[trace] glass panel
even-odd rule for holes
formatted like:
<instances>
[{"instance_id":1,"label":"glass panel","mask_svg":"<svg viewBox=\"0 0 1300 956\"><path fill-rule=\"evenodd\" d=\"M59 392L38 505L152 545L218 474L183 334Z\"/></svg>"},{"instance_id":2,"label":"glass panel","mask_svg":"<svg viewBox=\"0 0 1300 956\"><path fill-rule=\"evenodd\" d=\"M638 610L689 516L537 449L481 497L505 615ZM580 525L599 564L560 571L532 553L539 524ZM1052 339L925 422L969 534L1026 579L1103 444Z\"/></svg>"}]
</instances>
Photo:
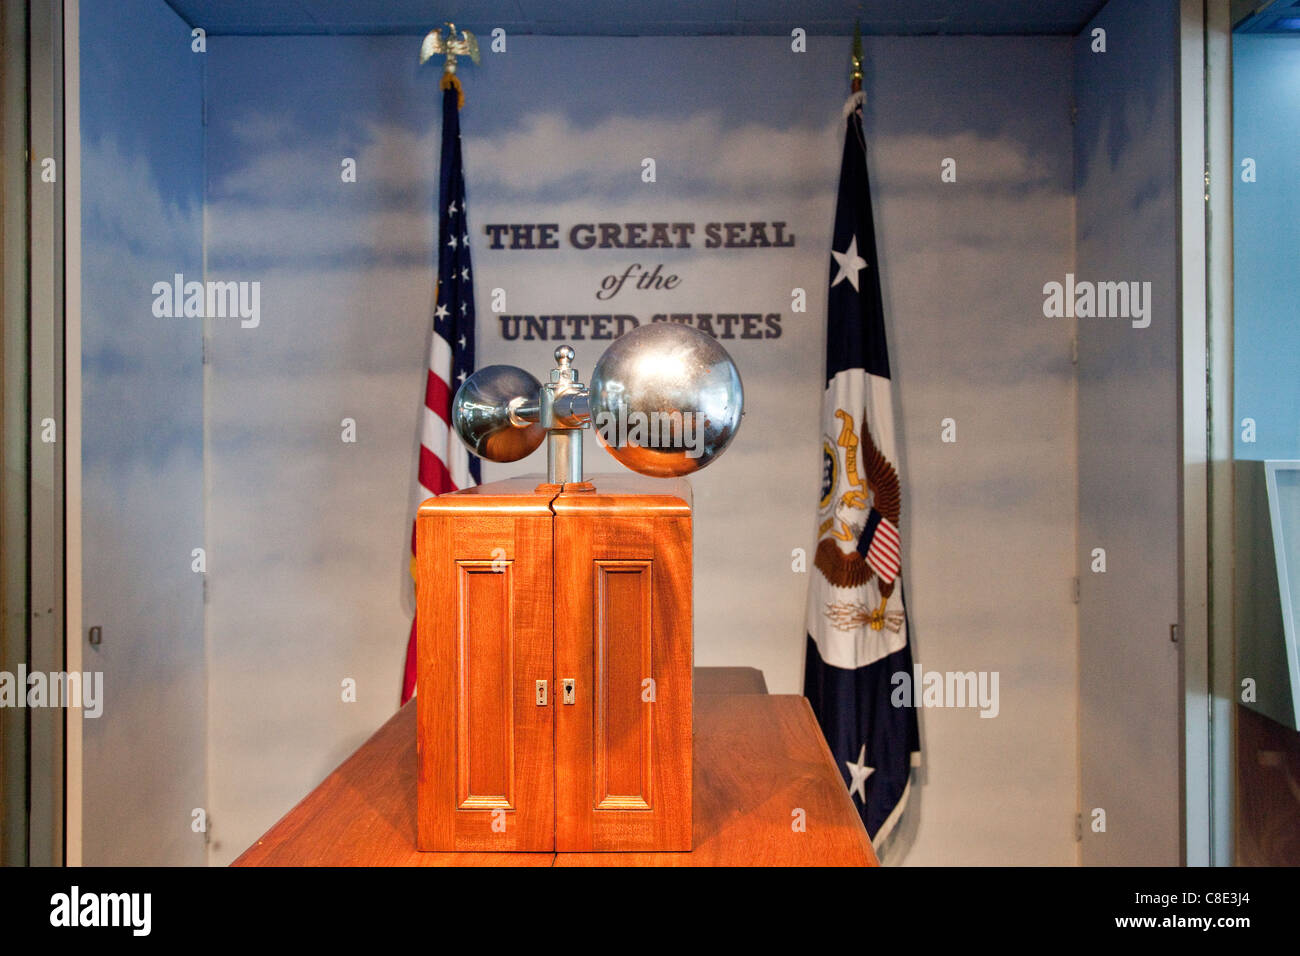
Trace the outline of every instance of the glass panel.
<instances>
[{"instance_id":1,"label":"glass panel","mask_svg":"<svg viewBox=\"0 0 1300 956\"><path fill-rule=\"evenodd\" d=\"M1238 24L1232 41L1233 177L1233 270L1234 472L1236 693L1236 862L1246 864L1300 864L1300 807L1294 795L1295 780L1300 779L1300 735L1295 731L1295 614L1300 605L1300 461L1300 339L1294 308L1300 294L1300 273L1294 267L1300 248L1300 195L1293 172L1300 136L1300 23L1263 11Z\"/></svg>"}]
</instances>

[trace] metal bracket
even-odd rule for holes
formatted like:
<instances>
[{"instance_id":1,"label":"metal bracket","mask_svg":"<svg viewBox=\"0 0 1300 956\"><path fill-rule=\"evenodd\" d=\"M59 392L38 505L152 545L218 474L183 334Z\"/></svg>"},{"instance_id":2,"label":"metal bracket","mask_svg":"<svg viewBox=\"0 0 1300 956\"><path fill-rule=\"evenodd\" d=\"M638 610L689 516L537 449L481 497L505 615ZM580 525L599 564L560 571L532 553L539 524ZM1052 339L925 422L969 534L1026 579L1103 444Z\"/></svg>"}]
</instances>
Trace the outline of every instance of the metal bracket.
<instances>
[{"instance_id":1,"label":"metal bracket","mask_svg":"<svg viewBox=\"0 0 1300 956\"><path fill-rule=\"evenodd\" d=\"M590 427L591 421L588 386L579 381L577 371L571 364L575 354L571 346L563 345L556 348L554 354L557 364L550 374L550 381L541 386L538 423L547 430L547 481L552 484L579 483L583 481L582 430Z\"/></svg>"}]
</instances>

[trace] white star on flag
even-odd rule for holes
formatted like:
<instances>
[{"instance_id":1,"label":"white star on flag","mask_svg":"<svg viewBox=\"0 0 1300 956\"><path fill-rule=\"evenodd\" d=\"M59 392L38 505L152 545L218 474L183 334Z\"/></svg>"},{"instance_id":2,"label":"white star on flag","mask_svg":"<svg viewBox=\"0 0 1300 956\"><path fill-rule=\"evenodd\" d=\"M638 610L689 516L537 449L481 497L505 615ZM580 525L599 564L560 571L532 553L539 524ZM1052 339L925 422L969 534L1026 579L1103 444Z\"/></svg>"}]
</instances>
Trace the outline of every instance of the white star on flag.
<instances>
[{"instance_id":1,"label":"white star on flag","mask_svg":"<svg viewBox=\"0 0 1300 956\"><path fill-rule=\"evenodd\" d=\"M454 201L448 205L448 215L454 215L457 211L457 207Z\"/></svg>"},{"instance_id":2,"label":"white star on flag","mask_svg":"<svg viewBox=\"0 0 1300 956\"><path fill-rule=\"evenodd\" d=\"M442 319L448 318L450 313L449 312L445 305L440 303L435 310L435 317Z\"/></svg>"},{"instance_id":3,"label":"white star on flag","mask_svg":"<svg viewBox=\"0 0 1300 956\"><path fill-rule=\"evenodd\" d=\"M856 792L864 804L866 803L865 784L868 777L874 772L875 768L865 766L865 743L861 748L858 763L846 762L846 766L853 777L849 788L850 797Z\"/></svg>"},{"instance_id":4,"label":"white star on flag","mask_svg":"<svg viewBox=\"0 0 1300 956\"><path fill-rule=\"evenodd\" d=\"M859 290L859 280L858 273L867 266L867 261L859 256L856 247L856 235L851 240L846 252L839 252L832 250L832 256L838 264L840 270L831 285L833 287L843 280L847 278L855 290Z\"/></svg>"},{"instance_id":5,"label":"white star on flag","mask_svg":"<svg viewBox=\"0 0 1300 956\"><path fill-rule=\"evenodd\" d=\"M457 247L458 241L456 236L452 235L449 240L448 245L453 249ZM856 286L856 279L855 281L855 288Z\"/></svg>"},{"instance_id":6,"label":"white star on flag","mask_svg":"<svg viewBox=\"0 0 1300 956\"><path fill-rule=\"evenodd\" d=\"M469 280L470 276L469 269L466 267L461 269L461 277L465 280Z\"/></svg>"}]
</instances>

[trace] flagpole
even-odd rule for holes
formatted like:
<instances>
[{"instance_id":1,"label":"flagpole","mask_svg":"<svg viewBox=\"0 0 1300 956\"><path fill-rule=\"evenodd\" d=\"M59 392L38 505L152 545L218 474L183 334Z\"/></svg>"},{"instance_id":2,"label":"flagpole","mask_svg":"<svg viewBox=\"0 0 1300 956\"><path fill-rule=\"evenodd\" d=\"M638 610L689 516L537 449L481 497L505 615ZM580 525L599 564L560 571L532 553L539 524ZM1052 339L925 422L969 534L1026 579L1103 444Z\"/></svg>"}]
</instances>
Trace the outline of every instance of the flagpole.
<instances>
[{"instance_id":1,"label":"flagpole","mask_svg":"<svg viewBox=\"0 0 1300 956\"><path fill-rule=\"evenodd\" d=\"M851 93L860 93L862 86L862 48L860 22L855 21L855 28L853 39L851 59L852 63L851 84Z\"/></svg>"},{"instance_id":2,"label":"flagpole","mask_svg":"<svg viewBox=\"0 0 1300 956\"><path fill-rule=\"evenodd\" d=\"M882 848L900 818L910 792L912 760L920 754L919 726L914 706L896 703L897 675L912 675L911 637L904 597L902 482L898 469L889 360L862 121L863 54L860 27L855 25L851 61L851 92L844 107L845 135L832 231L826 322L827 345L821 431L823 478L818 510L818 541L810 575L806 620L804 691L874 846Z\"/></svg>"},{"instance_id":3,"label":"flagpole","mask_svg":"<svg viewBox=\"0 0 1300 956\"><path fill-rule=\"evenodd\" d=\"M430 32L421 43L420 65L439 55L446 57L439 86L443 93L442 139L436 212L434 309L427 365L417 470L418 498L430 497L480 483L479 459L470 457L465 447L451 437L445 423L450 420L452 396L462 380L474 371L474 309L467 212L460 144L459 113L465 102L464 91L457 74L457 58L467 56L476 64L480 63L476 36L449 23ZM400 701L404 705L416 691L418 616L413 614L408 638ZM415 579L416 524L413 519L411 541L411 576Z\"/></svg>"}]
</instances>

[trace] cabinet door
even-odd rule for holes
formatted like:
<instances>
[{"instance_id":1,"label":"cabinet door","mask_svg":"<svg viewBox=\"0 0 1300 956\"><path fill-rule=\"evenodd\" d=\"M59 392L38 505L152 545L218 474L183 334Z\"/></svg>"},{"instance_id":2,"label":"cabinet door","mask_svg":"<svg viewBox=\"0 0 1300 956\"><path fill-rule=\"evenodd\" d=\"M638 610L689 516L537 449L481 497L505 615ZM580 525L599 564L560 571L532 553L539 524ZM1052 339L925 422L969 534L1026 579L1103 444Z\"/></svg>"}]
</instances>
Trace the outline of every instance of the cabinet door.
<instances>
[{"instance_id":1,"label":"cabinet door","mask_svg":"<svg viewBox=\"0 0 1300 956\"><path fill-rule=\"evenodd\" d=\"M420 849L546 851L554 848L554 823L551 516L511 516L507 514L447 513L421 519L417 557L422 570L418 592L418 674L417 703L420 728L418 837ZM545 697L538 696L538 681L546 681Z\"/></svg>"},{"instance_id":2,"label":"cabinet door","mask_svg":"<svg viewBox=\"0 0 1300 956\"><path fill-rule=\"evenodd\" d=\"M609 850L689 850L691 846L691 518L638 517L558 513L555 521L556 573L556 847L558 851ZM568 703L566 683L573 679L572 703Z\"/></svg>"}]
</instances>

